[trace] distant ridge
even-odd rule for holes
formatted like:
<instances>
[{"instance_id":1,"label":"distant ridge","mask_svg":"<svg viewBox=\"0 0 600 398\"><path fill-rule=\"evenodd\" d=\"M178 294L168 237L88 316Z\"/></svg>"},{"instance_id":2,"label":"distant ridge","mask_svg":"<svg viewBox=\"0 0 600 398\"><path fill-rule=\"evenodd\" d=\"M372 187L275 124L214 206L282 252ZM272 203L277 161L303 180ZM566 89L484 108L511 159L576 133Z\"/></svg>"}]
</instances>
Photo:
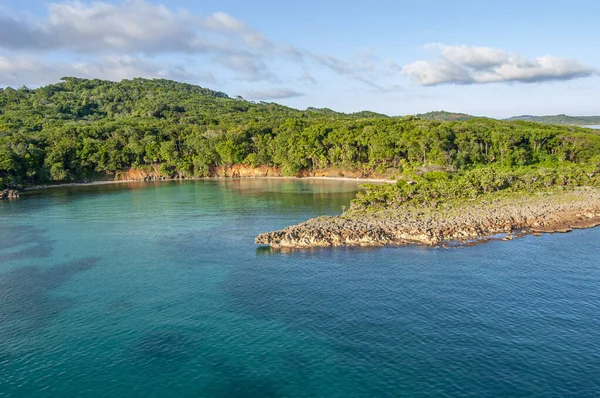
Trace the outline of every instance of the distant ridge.
<instances>
[{"instance_id":1,"label":"distant ridge","mask_svg":"<svg viewBox=\"0 0 600 398\"><path fill-rule=\"evenodd\" d=\"M425 120L448 121L462 121L471 119L477 117L472 115L462 113L458 113L443 111L434 111L416 115L415 116Z\"/></svg>"},{"instance_id":2,"label":"distant ridge","mask_svg":"<svg viewBox=\"0 0 600 398\"><path fill-rule=\"evenodd\" d=\"M358 118L389 118L389 116L387 115L371 111L364 110L362 111L351 113L346 113L335 111L329 108L322 108L308 107L305 112L309 112L313 114L318 114L334 116L341 116L345 115Z\"/></svg>"},{"instance_id":3,"label":"distant ridge","mask_svg":"<svg viewBox=\"0 0 600 398\"><path fill-rule=\"evenodd\" d=\"M359 111L361 112L356 112L351 114L352 116L364 118L388 118L389 116L387 115L371 111Z\"/></svg>"},{"instance_id":4,"label":"distant ridge","mask_svg":"<svg viewBox=\"0 0 600 398\"><path fill-rule=\"evenodd\" d=\"M575 125L579 126L596 125L600 125L600 116L571 116L563 114L557 115L548 115L544 116L526 115L515 116L502 120L511 121L526 121L544 124L563 125ZM443 111L434 111L415 115L415 116L425 120L446 121L463 121L478 117L469 114Z\"/></svg>"},{"instance_id":5,"label":"distant ridge","mask_svg":"<svg viewBox=\"0 0 600 398\"><path fill-rule=\"evenodd\" d=\"M565 125L578 125L582 126L589 125L600 125L600 116L571 116L563 114L558 115L536 116L531 115L527 115L515 116L504 120L511 121L529 121L533 122L546 124Z\"/></svg>"}]
</instances>

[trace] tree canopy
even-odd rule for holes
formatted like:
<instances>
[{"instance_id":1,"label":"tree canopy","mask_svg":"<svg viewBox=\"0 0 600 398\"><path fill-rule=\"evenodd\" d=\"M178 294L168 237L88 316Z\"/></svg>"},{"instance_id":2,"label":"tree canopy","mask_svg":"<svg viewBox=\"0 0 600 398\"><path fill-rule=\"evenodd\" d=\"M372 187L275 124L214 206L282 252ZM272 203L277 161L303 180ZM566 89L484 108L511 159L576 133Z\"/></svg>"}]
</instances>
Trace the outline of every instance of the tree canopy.
<instances>
[{"instance_id":1,"label":"tree canopy","mask_svg":"<svg viewBox=\"0 0 600 398\"><path fill-rule=\"evenodd\" d=\"M135 79L118 82L82 79L69 77L59 83L35 89L0 89L0 187L42 183L76 181L110 175L131 168L158 167L165 176L197 177L210 175L212 167L238 164L281 167L286 175L294 175L304 170L314 170L332 167L392 174L431 168L461 173L484 167L500 169L531 168L569 169L575 167L596 168L600 160L600 135L593 130L570 126L554 126L522 121L503 121L481 118L448 121L426 120L415 116L389 117L371 112L344 114L325 109L298 110L272 103L255 103L197 86L160 79Z\"/></svg>"}]
</instances>

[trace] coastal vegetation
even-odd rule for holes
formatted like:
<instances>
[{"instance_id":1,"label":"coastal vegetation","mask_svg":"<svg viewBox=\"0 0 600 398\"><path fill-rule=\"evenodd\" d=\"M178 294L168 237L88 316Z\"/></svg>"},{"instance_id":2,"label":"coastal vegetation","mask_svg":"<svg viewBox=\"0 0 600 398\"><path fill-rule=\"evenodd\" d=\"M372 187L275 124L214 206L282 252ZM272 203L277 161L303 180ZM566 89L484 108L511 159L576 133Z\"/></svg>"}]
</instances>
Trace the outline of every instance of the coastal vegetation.
<instances>
[{"instance_id":1,"label":"coastal vegetation","mask_svg":"<svg viewBox=\"0 0 600 398\"><path fill-rule=\"evenodd\" d=\"M281 230L259 234L254 242L277 248L301 248L339 246L372 246L418 244L436 246L459 245L481 243L494 239L508 240L531 233L536 234L558 232L569 232L574 229L588 228L600 225L600 189L592 187L575 187L564 190L544 190L530 193L507 194L501 191L480 196L475 199L446 201L437 205L430 202L383 206L376 209L352 205L350 209L339 216L322 216Z\"/></svg>"},{"instance_id":2,"label":"coastal vegetation","mask_svg":"<svg viewBox=\"0 0 600 398\"><path fill-rule=\"evenodd\" d=\"M388 117L370 112L345 114L326 109L309 108L302 111L271 103L255 103L197 86L164 80L135 79L118 82L72 78L64 78L62 82L36 89L0 89L0 188L110 178L127 169L153 169L166 178L186 178L210 176L214 168L238 165L276 167L285 175L291 176L329 168L358 171L363 176L380 175L394 178L421 175L407 197L419 197L412 190L438 189L442 186L462 186L472 180L482 180L466 189L457 189L462 194L473 195L473 189L484 191L508 187L537 187L541 178L547 185L576 185L593 183L600 156L600 135L595 131L578 127L544 125L528 122L508 122L482 118L448 122L425 120L415 116ZM435 182L446 177L451 184Z\"/></svg>"},{"instance_id":3,"label":"coastal vegetation","mask_svg":"<svg viewBox=\"0 0 600 398\"><path fill-rule=\"evenodd\" d=\"M425 113L415 115L418 117L425 120L450 121L455 121L468 120L476 117L468 114L451 112L443 111L433 111Z\"/></svg>"},{"instance_id":4,"label":"coastal vegetation","mask_svg":"<svg viewBox=\"0 0 600 398\"><path fill-rule=\"evenodd\" d=\"M600 199L600 132L574 126L545 125L526 121L505 121L439 112L421 116L391 117L367 111L350 114L339 113L327 108L298 110L272 103L256 103L197 86L165 80L132 79L119 82L66 78L59 83L35 89L0 89L0 190L43 184L121 178L145 178L150 172L154 178L186 178L241 175L240 170L259 170L258 175L310 176L328 174L387 178L396 182L388 184L366 184L341 217L324 218L283 231L262 235L256 242L282 246L354 244L364 245L416 241L433 245L449 239L464 239L527 227L547 228L597 225Z\"/></svg>"},{"instance_id":5,"label":"coastal vegetation","mask_svg":"<svg viewBox=\"0 0 600 398\"><path fill-rule=\"evenodd\" d=\"M483 167L451 173L441 171L427 172L420 175L412 173L405 174L395 185L385 185L365 184L363 191L359 192L353 202L354 208L361 208L371 210L378 210L405 205L431 206L435 207L444 203L471 201L481 197L500 192L504 195L519 195L551 190L564 191L574 187L600 187L600 165L596 164L588 165L572 165L553 167L523 167L511 168Z\"/></svg>"}]
</instances>

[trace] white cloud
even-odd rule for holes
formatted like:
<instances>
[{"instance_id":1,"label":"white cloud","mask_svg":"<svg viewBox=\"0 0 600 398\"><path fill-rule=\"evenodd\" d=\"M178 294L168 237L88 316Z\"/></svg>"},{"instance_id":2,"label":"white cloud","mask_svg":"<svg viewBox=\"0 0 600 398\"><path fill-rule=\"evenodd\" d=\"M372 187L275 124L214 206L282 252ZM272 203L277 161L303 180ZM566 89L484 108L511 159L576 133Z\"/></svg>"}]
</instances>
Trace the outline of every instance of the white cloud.
<instances>
[{"instance_id":1,"label":"white cloud","mask_svg":"<svg viewBox=\"0 0 600 398\"><path fill-rule=\"evenodd\" d=\"M419 84L425 86L432 86L444 84L479 84L505 82L522 82L526 83L561 80L567 80L591 76L598 72L593 68L582 65L575 60L550 56L544 56L533 59L527 59L519 55L501 50L487 47L451 46L440 44L435 44L427 46L439 51L440 55L435 61L418 61L405 65L402 69L402 73L412 78Z\"/></svg>"},{"instance_id":2,"label":"white cloud","mask_svg":"<svg viewBox=\"0 0 600 398\"><path fill-rule=\"evenodd\" d=\"M270 100L291 98L303 96L305 94L286 88L272 88L274 89L259 90L255 90L247 91L242 93L242 97L250 99L259 100Z\"/></svg>"},{"instance_id":3,"label":"white cloud","mask_svg":"<svg viewBox=\"0 0 600 398\"><path fill-rule=\"evenodd\" d=\"M194 54L211 56L223 67L239 74L239 78L250 81L275 80L263 60L272 45L268 39L244 23L225 13L215 13L206 17L190 14L184 11L174 12L162 5L151 4L142 0L131 0L115 4L101 2L85 3L81 2L55 3L49 4L47 18L35 19L12 15L9 11L0 12L0 48L22 53L51 54L58 51L74 54L80 57L100 54L121 56L135 54L159 55L163 54Z\"/></svg>"},{"instance_id":4,"label":"white cloud","mask_svg":"<svg viewBox=\"0 0 600 398\"><path fill-rule=\"evenodd\" d=\"M0 17L0 46L8 49L19 50L23 49L49 51L65 50L79 53L102 52L184 53L225 52L236 51L242 44L255 48L264 48L271 44L263 36L251 30L247 25L224 13L216 13L206 17L190 15L186 12L174 12L162 5L156 5L140 0L130 0L115 5L101 2L86 3L80 2L54 3L48 4L48 17L43 19L34 19L15 16L5 12Z\"/></svg>"},{"instance_id":5,"label":"white cloud","mask_svg":"<svg viewBox=\"0 0 600 398\"><path fill-rule=\"evenodd\" d=\"M271 47L272 43L263 35L252 30L248 25L241 21L236 19L226 13L218 12L208 17L200 20L200 25L205 27L208 29L226 34L235 35L239 35L248 46L258 49L265 49Z\"/></svg>"},{"instance_id":6,"label":"white cloud","mask_svg":"<svg viewBox=\"0 0 600 398\"><path fill-rule=\"evenodd\" d=\"M314 67L326 68L341 76L352 78L373 69L371 56L363 56L354 61L344 60L328 55L316 54L286 43L273 43L266 37L242 21L222 12L217 12L210 15L197 15L184 10L177 11L160 4L151 3L145 0L123 0L118 2L87 1L55 2L47 5L47 15L41 18L16 14L7 8L0 8L0 48L16 53L34 54L38 57L46 57L58 53L79 59L113 55L118 57L133 56L139 58L165 56L199 56L225 70L234 73L234 80L280 82L280 78L270 69L276 62L286 62L294 67L308 68L307 61L312 61ZM66 67L64 75L76 65L60 64ZM52 67L59 67L55 62Z\"/></svg>"}]
</instances>

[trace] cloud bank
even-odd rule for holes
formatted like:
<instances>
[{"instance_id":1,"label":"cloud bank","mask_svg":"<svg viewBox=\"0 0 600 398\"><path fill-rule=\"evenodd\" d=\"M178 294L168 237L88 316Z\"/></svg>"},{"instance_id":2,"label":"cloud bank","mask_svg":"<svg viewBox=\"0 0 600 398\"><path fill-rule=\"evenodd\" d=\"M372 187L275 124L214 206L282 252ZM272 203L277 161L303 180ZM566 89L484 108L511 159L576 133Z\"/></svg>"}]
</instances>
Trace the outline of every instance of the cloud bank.
<instances>
[{"instance_id":1,"label":"cloud bank","mask_svg":"<svg viewBox=\"0 0 600 398\"><path fill-rule=\"evenodd\" d=\"M445 84L475 84L509 82L537 82L576 79L597 73L595 69L582 65L574 60L550 56L529 59L502 50L484 47L428 45L438 53L437 59L419 61L402 66L390 58L381 58L366 48L346 57L322 54L287 43L277 43L251 27L243 21L223 12L201 15L144 0L118 0L114 2L65 1L47 4L47 14L39 18L0 7L0 86L42 85L55 82L63 76L71 76L117 80L135 77L157 77L209 85L227 92L223 86L234 86L247 97L259 100L283 99L300 96L302 92L341 80L359 90L384 95L406 89L406 76L422 86L433 86ZM280 88L287 81L291 87Z\"/></svg>"},{"instance_id":2,"label":"cloud bank","mask_svg":"<svg viewBox=\"0 0 600 398\"><path fill-rule=\"evenodd\" d=\"M0 17L0 46L11 50L62 51L81 53L112 52L137 52L149 54L182 53L196 54L210 52L223 53L238 52L243 46L252 49L263 49L272 45L265 37L251 29L244 23L224 13L215 13L207 17L192 15L184 11L174 12L162 5L154 5L141 0L130 0L116 5L101 2L87 3L78 2L52 3L48 5L48 17L41 19L35 19L16 16L5 11Z\"/></svg>"},{"instance_id":3,"label":"cloud bank","mask_svg":"<svg viewBox=\"0 0 600 398\"><path fill-rule=\"evenodd\" d=\"M0 8L0 48L10 51L1 59L0 84L44 84L55 81L56 76L74 75L82 77L98 77L112 80L127 77L138 76L207 81L208 72L202 71L190 72L191 65L184 67L164 58L203 57L206 65L217 66L222 71L228 71L232 78L248 82L280 81L267 66L265 59L279 51L266 37L250 28L247 24L227 14L218 12L208 16L195 15L185 11L173 11L163 5L149 3L143 0L130 0L114 4L99 2L74 2L52 3L47 6L47 16L38 18L17 14L6 8ZM56 61L56 54L67 60L61 62ZM162 65L156 60L163 57ZM84 61L69 61L77 58Z\"/></svg>"},{"instance_id":4,"label":"cloud bank","mask_svg":"<svg viewBox=\"0 0 600 398\"><path fill-rule=\"evenodd\" d=\"M573 79L587 77L597 73L596 69L585 66L574 60L547 55L533 59L528 59L516 54L488 47L450 46L442 44L435 44L427 46L436 49L439 53L439 57L431 61L419 61L405 65L401 70L401 73L411 78L418 84L424 86L433 86L445 84L480 84L508 82L530 83Z\"/></svg>"},{"instance_id":5,"label":"cloud bank","mask_svg":"<svg viewBox=\"0 0 600 398\"><path fill-rule=\"evenodd\" d=\"M274 43L242 21L220 11L207 16L194 14L184 10L175 11L164 5L151 3L144 0L125 0L117 3L72 1L47 4L47 15L39 17L16 13L5 7L0 9L0 50L5 49L9 54L3 54L0 76L0 85L15 84L39 85L56 81L57 76L74 75L81 77L95 77L113 80L125 77L138 76L207 81L208 72L196 70L193 65L180 65L183 57L202 60L201 64L215 72L212 82L235 81L251 84L262 83L280 83L284 80L273 70L276 63L284 63L288 67L279 69L285 73L292 69L305 72L306 76L311 76L307 71L311 68L321 68L340 76L352 79L367 74L373 67L363 60L346 60L305 50L288 43ZM314 78L299 80L305 84L314 84ZM65 61L57 61L57 55ZM162 65L156 60L161 59Z\"/></svg>"}]
</instances>

